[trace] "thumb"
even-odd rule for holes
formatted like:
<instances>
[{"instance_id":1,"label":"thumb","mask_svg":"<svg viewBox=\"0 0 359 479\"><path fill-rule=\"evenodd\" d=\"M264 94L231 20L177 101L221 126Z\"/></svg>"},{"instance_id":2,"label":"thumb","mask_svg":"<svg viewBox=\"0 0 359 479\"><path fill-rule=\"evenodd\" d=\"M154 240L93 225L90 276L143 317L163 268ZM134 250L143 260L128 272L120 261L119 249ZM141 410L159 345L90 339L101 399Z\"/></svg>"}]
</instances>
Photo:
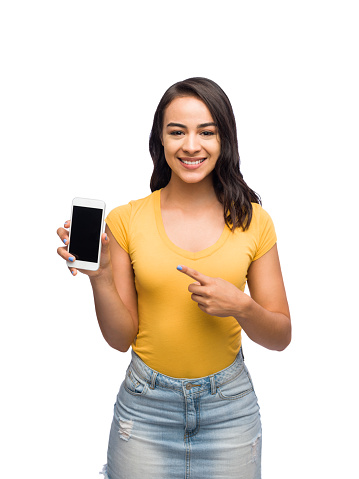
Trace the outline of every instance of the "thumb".
<instances>
[{"instance_id":1,"label":"thumb","mask_svg":"<svg viewBox=\"0 0 359 479\"><path fill-rule=\"evenodd\" d=\"M108 245L110 240L109 239L108 235L106 234L108 233L102 233L101 240L103 245Z\"/></svg>"},{"instance_id":2,"label":"thumb","mask_svg":"<svg viewBox=\"0 0 359 479\"><path fill-rule=\"evenodd\" d=\"M105 253L107 253L108 252L110 240L108 235L105 233L103 233L101 237L101 251Z\"/></svg>"}]
</instances>

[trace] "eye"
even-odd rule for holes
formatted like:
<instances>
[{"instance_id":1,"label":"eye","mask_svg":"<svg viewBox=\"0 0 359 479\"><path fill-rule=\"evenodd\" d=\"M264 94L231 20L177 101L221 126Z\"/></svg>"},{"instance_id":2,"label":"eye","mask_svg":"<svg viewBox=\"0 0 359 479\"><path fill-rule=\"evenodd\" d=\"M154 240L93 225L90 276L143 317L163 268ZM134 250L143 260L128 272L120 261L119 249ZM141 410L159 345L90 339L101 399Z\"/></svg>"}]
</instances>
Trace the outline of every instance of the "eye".
<instances>
[{"instance_id":1,"label":"eye","mask_svg":"<svg viewBox=\"0 0 359 479\"><path fill-rule=\"evenodd\" d=\"M177 131L172 131L171 130L170 135L175 136L179 136L183 134L183 132L178 130L179 131L175 130Z\"/></svg>"},{"instance_id":2,"label":"eye","mask_svg":"<svg viewBox=\"0 0 359 479\"><path fill-rule=\"evenodd\" d=\"M200 133L202 134L200 135L207 136L212 136L216 134L212 131L204 131Z\"/></svg>"}]
</instances>

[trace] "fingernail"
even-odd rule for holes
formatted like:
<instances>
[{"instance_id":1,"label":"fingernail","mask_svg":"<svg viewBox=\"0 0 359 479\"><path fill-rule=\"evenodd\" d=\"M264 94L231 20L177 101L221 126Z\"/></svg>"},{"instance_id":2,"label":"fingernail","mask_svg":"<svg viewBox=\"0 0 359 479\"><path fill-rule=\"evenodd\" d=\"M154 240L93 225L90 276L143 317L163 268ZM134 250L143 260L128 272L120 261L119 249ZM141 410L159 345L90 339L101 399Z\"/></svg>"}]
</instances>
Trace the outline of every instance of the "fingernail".
<instances>
[{"instance_id":1,"label":"fingernail","mask_svg":"<svg viewBox=\"0 0 359 479\"><path fill-rule=\"evenodd\" d=\"M76 259L73 257L69 257L68 260L72 262Z\"/></svg>"},{"instance_id":2,"label":"fingernail","mask_svg":"<svg viewBox=\"0 0 359 479\"><path fill-rule=\"evenodd\" d=\"M107 241L108 237L106 234L105 240Z\"/></svg>"},{"instance_id":3,"label":"fingernail","mask_svg":"<svg viewBox=\"0 0 359 479\"><path fill-rule=\"evenodd\" d=\"M182 271L182 266L178 265L177 268L177 270Z\"/></svg>"},{"instance_id":4,"label":"fingernail","mask_svg":"<svg viewBox=\"0 0 359 479\"><path fill-rule=\"evenodd\" d=\"M72 269L71 274L74 275L74 271Z\"/></svg>"},{"instance_id":5,"label":"fingernail","mask_svg":"<svg viewBox=\"0 0 359 479\"><path fill-rule=\"evenodd\" d=\"M65 245L67 240L65 238L64 240L63 238L63 242Z\"/></svg>"}]
</instances>

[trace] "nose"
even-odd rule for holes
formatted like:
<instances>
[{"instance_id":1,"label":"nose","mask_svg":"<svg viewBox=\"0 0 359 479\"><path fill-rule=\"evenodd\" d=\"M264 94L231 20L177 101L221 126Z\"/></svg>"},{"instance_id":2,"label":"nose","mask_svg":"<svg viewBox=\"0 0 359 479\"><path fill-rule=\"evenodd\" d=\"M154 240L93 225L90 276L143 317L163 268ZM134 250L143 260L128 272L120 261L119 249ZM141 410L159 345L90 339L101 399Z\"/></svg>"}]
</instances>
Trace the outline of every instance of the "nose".
<instances>
[{"instance_id":1,"label":"nose","mask_svg":"<svg viewBox=\"0 0 359 479\"><path fill-rule=\"evenodd\" d=\"M182 149L188 153L193 155L201 150L201 146L199 138L197 134L195 133L190 133L185 136L184 142L182 146Z\"/></svg>"}]
</instances>

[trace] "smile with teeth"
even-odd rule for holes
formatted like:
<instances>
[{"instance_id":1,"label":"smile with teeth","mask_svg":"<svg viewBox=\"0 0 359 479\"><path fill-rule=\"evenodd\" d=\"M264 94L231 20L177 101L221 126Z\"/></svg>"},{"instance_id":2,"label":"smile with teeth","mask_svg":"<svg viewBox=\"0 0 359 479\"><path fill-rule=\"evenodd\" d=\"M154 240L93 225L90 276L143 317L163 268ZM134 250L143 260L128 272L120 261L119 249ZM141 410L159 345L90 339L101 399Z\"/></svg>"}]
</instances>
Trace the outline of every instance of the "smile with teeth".
<instances>
[{"instance_id":1,"label":"smile with teeth","mask_svg":"<svg viewBox=\"0 0 359 479\"><path fill-rule=\"evenodd\" d=\"M203 162L207 158L204 158L199 160L189 161L191 160L186 160L179 158L181 162L187 165L197 165Z\"/></svg>"}]
</instances>

